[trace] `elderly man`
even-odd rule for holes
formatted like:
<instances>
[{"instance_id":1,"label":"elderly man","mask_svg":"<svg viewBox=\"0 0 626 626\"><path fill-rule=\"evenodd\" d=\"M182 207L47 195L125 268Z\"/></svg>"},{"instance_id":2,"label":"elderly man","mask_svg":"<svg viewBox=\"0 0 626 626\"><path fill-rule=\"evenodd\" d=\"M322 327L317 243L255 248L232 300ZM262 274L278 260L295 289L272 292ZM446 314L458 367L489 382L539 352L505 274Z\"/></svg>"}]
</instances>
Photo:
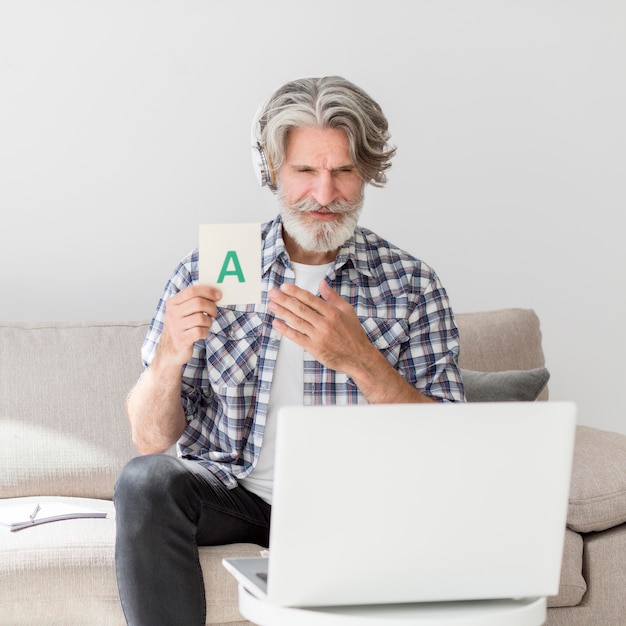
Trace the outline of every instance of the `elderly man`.
<instances>
[{"instance_id":1,"label":"elderly man","mask_svg":"<svg viewBox=\"0 0 626 626\"><path fill-rule=\"evenodd\" d=\"M121 473L114 492L117 515L116 569L121 600L128 624L204 625L205 597L197 546L250 541L267 547L270 526L276 409L287 404L410 403L464 400L464 393L458 366L458 332L445 290L431 267L357 224L367 183L382 187L395 149L389 143L388 123L379 105L360 88L339 76L293 80L275 91L261 108L254 121L254 153L260 181L276 193L280 214L262 227L262 303L252 306L221 306L219 289L198 283L198 250L193 250L174 271L161 298L142 350L145 370L126 401L134 442L142 455L132 460ZM332 459L348 490L351 482L342 475L350 460ZM176 443L179 458L162 453Z\"/></svg>"}]
</instances>

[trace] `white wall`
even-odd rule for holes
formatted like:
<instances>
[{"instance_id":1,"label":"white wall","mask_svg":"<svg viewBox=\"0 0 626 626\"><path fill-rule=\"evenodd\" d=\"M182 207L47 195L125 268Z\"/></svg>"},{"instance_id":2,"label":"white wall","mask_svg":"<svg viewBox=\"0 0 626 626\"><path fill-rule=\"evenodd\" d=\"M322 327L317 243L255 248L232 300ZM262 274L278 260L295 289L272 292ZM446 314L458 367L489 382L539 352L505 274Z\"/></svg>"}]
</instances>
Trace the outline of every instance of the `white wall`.
<instances>
[{"instance_id":1,"label":"white wall","mask_svg":"<svg viewBox=\"0 0 626 626\"><path fill-rule=\"evenodd\" d=\"M198 222L261 221L275 214L273 195L258 188L250 166L249 127L253 112L274 87L296 76L335 73L345 75L376 97L388 115L398 152L387 189L369 191L362 222L430 263L439 272L457 312L516 306L535 308L541 317L552 398L578 401L581 422L626 433L623 408L617 402L626 381L624 360L625 260L622 223L626 197L626 4L618 0L420 1L318 0L314 2L173 0L163 1L0 0L0 320L117 320L150 318L164 283L179 258L195 245Z\"/></svg>"}]
</instances>

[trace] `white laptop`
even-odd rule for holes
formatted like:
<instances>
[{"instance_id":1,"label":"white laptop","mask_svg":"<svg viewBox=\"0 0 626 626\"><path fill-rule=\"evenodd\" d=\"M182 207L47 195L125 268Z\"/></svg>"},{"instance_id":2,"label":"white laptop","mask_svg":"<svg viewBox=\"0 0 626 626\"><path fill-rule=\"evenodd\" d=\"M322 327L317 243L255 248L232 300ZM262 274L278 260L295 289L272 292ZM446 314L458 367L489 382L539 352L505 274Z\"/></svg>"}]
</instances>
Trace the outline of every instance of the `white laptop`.
<instances>
[{"instance_id":1,"label":"white laptop","mask_svg":"<svg viewBox=\"0 0 626 626\"><path fill-rule=\"evenodd\" d=\"M278 413L275 475L269 557L224 559L223 564L249 592L273 605L302 607L541 597L558 593L575 433L576 406L569 402L518 402L514 403L459 403L286 407Z\"/></svg>"}]
</instances>

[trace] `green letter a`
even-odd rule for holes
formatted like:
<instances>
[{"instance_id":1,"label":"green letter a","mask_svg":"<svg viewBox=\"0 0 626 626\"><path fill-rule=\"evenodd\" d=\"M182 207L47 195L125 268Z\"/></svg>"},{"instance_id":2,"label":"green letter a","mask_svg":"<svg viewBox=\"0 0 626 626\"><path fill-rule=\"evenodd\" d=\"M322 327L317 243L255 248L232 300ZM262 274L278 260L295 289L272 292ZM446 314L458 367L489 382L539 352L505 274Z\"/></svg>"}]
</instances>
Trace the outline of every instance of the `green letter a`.
<instances>
[{"instance_id":1,"label":"green letter a","mask_svg":"<svg viewBox=\"0 0 626 626\"><path fill-rule=\"evenodd\" d=\"M224 281L224 277L228 275L237 275L239 282L245 282L245 279L243 273L236 251L228 251L225 258L223 265L217 280L218 283L222 283ZM228 264L232 261L234 268L233 270L228 270Z\"/></svg>"}]
</instances>

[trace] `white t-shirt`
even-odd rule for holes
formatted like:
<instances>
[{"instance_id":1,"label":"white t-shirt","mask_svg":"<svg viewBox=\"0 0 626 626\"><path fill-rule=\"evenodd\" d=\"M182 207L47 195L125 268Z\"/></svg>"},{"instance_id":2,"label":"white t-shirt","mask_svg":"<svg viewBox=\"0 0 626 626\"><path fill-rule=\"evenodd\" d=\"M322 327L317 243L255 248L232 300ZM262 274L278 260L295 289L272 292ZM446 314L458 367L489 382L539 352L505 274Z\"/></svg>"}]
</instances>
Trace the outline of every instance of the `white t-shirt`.
<instances>
[{"instance_id":1,"label":"white t-shirt","mask_svg":"<svg viewBox=\"0 0 626 626\"><path fill-rule=\"evenodd\" d=\"M280 342L273 378L262 446L257 464L249 476L239 481L242 485L271 504L272 496L276 427L276 415L279 407L289 405L303 405L303 349L292 341L283 337ZM319 289L319 284L333 264L315 265L306 265L292 262L296 285L317 295Z\"/></svg>"}]
</instances>

